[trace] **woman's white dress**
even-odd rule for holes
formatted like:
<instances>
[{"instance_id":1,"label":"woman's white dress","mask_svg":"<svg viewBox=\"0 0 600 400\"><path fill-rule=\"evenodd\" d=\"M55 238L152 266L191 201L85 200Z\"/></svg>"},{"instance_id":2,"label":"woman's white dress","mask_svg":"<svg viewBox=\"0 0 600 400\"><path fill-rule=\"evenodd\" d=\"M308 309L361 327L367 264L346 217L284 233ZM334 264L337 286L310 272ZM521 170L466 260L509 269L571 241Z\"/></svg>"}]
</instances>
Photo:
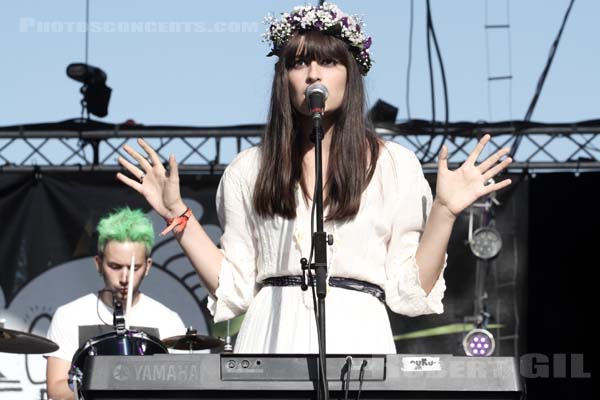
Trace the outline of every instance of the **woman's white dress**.
<instances>
[{"instance_id":1,"label":"woman's white dress","mask_svg":"<svg viewBox=\"0 0 600 400\"><path fill-rule=\"evenodd\" d=\"M217 192L217 210L224 232L220 240L224 257L215 298L209 298L209 308L216 322L230 319L246 312L234 351L242 353L318 353L316 328L311 290L304 292L299 286L283 287L262 286L261 281L267 277L301 275L300 258L309 257L311 236L310 215L312 203L306 203L301 189L297 186L297 217L293 221L278 217L266 219L255 214L252 205L252 195L259 164L260 148L254 147L240 153L225 170ZM325 231L334 236L334 245L328 246L328 276L353 278L376 284L385 290L386 302L393 312L411 316L443 312L442 300L445 289L443 271L428 296L420 285L415 254L432 202L431 190L415 154L395 142L386 142L372 179L362 196L360 210L353 220L343 223L325 223ZM388 354L396 352L386 308L378 299L369 294L341 288L329 287L326 303L327 352L347 354Z\"/></svg>"}]
</instances>

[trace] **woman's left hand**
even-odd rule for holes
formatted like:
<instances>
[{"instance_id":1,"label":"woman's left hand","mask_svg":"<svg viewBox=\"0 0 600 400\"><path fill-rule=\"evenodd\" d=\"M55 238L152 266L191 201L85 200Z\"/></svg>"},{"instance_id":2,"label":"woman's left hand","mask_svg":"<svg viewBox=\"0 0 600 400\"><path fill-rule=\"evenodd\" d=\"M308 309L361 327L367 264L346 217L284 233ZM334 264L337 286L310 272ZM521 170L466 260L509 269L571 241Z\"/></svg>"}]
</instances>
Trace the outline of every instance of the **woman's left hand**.
<instances>
[{"instance_id":1,"label":"woman's left hand","mask_svg":"<svg viewBox=\"0 0 600 400\"><path fill-rule=\"evenodd\" d=\"M510 148L502 148L477 166L475 162L491 137L487 133L479 142L463 164L457 169L452 171L448 169L448 148L444 145L439 156L435 202L444 207L455 217L479 198L492 192L497 191L511 184L511 180L507 179L491 184L486 184L488 180L494 177L502 171L513 161L509 157L498 163L501 158L509 152Z\"/></svg>"}]
</instances>

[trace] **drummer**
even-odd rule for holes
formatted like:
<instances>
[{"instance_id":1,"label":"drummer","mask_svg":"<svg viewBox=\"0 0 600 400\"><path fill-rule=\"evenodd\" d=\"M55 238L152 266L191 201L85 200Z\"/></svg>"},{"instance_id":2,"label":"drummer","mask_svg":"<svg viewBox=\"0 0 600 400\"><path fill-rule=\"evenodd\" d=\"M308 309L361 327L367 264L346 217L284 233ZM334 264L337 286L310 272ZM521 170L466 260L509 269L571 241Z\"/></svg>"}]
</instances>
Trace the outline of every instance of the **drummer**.
<instances>
[{"instance_id":1,"label":"drummer","mask_svg":"<svg viewBox=\"0 0 600 400\"><path fill-rule=\"evenodd\" d=\"M100 220L97 227L98 237L98 253L94 259L97 271L104 281L104 289L96 293L90 293L58 308L53 316L47 337L60 346L58 350L47 355L47 383L48 397L55 400L62 399L74 399L74 393L68 386L68 374L73 356L79 347L79 326L113 325L113 301L119 300L125 308L127 301L131 260L134 254L135 263L132 287L132 306L128 322L131 327L158 328L160 339L185 334L185 327L179 315L162 304L139 291L142 282L149 272L152 262L150 255L154 242L154 230L151 222L140 209L121 208Z\"/></svg>"}]
</instances>

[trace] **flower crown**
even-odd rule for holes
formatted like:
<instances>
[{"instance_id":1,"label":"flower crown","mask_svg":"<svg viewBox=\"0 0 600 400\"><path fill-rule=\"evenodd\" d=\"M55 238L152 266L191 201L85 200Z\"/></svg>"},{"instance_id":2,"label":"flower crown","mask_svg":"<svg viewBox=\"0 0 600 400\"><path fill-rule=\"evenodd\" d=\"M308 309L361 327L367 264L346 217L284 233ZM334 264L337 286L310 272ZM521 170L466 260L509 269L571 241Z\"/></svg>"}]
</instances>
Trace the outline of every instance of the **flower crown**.
<instances>
[{"instance_id":1,"label":"flower crown","mask_svg":"<svg viewBox=\"0 0 600 400\"><path fill-rule=\"evenodd\" d=\"M336 37L344 41L348 46L360 68L362 74L366 75L372 65L369 49L373 40L362 31L363 23L360 17L356 15L347 15L340 10L336 4L324 3L318 6L299 6L294 8L291 13L282 13L280 20L271 15L266 16L263 22L269 26L263 36L263 41L272 43L272 48L268 56L277 55L281 47L298 31L319 31Z\"/></svg>"}]
</instances>

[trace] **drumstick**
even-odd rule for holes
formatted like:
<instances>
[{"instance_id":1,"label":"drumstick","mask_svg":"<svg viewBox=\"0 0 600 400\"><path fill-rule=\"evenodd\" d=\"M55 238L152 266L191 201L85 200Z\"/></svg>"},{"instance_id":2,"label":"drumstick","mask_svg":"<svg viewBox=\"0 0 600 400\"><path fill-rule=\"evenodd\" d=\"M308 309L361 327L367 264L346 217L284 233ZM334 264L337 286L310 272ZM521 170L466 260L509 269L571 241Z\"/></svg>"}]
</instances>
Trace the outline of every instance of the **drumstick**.
<instances>
[{"instance_id":1,"label":"drumstick","mask_svg":"<svg viewBox=\"0 0 600 400\"><path fill-rule=\"evenodd\" d=\"M130 323L130 317L131 313L130 312L132 305L133 289L133 285L135 265L135 255L132 255L130 268L129 270L129 274L127 294L126 310L125 325L126 329L129 329Z\"/></svg>"}]
</instances>

